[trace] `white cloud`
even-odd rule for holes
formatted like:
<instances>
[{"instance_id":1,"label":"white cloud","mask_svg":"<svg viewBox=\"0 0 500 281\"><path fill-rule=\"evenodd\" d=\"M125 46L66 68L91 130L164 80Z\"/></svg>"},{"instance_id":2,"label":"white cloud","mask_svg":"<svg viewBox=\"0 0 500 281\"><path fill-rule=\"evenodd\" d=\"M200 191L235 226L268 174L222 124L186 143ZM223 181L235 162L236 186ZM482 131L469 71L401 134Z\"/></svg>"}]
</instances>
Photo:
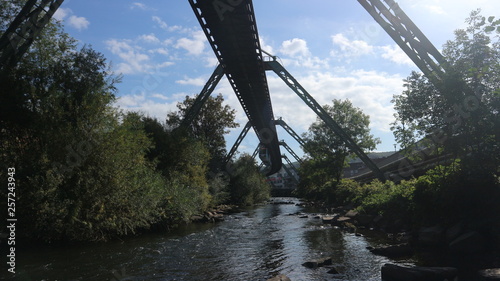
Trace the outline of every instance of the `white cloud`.
<instances>
[{"instance_id":1,"label":"white cloud","mask_svg":"<svg viewBox=\"0 0 500 281\"><path fill-rule=\"evenodd\" d=\"M370 115L371 124L371 128L384 132L389 132L390 122L393 122L393 107L390 101L393 95L399 93L403 90L402 83L403 78L398 75L388 75L387 73L372 71L357 70L342 73L320 72L314 72L303 75L296 75L295 77L300 84L322 105L327 104L331 104L333 99L350 99L354 106L361 108L364 113ZM315 113L279 78L273 75L268 77L271 96L273 102L274 112L276 116L282 116L287 123L299 132L305 131L316 118Z\"/></svg>"},{"instance_id":2,"label":"white cloud","mask_svg":"<svg viewBox=\"0 0 500 281\"><path fill-rule=\"evenodd\" d=\"M404 65L415 66L413 62L403 50L397 45L391 45L393 46L387 45L389 46L381 46L380 49L383 53L382 52L382 57L389 60L401 65Z\"/></svg>"},{"instance_id":3,"label":"white cloud","mask_svg":"<svg viewBox=\"0 0 500 281\"><path fill-rule=\"evenodd\" d=\"M80 17L73 15L71 16L70 16L68 20L69 24L80 31L86 29L87 29L90 24L90 22L84 17Z\"/></svg>"},{"instance_id":4,"label":"white cloud","mask_svg":"<svg viewBox=\"0 0 500 281\"><path fill-rule=\"evenodd\" d=\"M214 54L213 56L209 56L205 58L205 59L207 63L205 66L207 67L214 68L219 64L219 62L216 56Z\"/></svg>"},{"instance_id":5,"label":"white cloud","mask_svg":"<svg viewBox=\"0 0 500 281\"><path fill-rule=\"evenodd\" d=\"M363 55L372 54L373 52L373 47L366 42L361 40L350 40L341 33L332 36L332 41L336 49L331 52L331 56L350 57L358 57Z\"/></svg>"},{"instance_id":6,"label":"white cloud","mask_svg":"<svg viewBox=\"0 0 500 281\"><path fill-rule=\"evenodd\" d=\"M425 9L426 9L430 12L435 14L442 15L447 14L443 7L435 5L424 5Z\"/></svg>"},{"instance_id":7,"label":"white cloud","mask_svg":"<svg viewBox=\"0 0 500 281\"><path fill-rule=\"evenodd\" d=\"M136 2L134 2L131 7L132 8L138 8L144 10L146 9L146 5L142 3Z\"/></svg>"},{"instance_id":8,"label":"white cloud","mask_svg":"<svg viewBox=\"0 0 500 281\"><path fill-rule=\"evenodd\" d=\"M156 16L153 16L152 18L154 22L156 22L160 28L165 29L163 30L168 30L168 28L169 28L167 23L163 21L160 17Z\"/></svg>"},{"instance_id":9,"label":"white cloud","mask_svg":"<svg viewBox=\"0 0 500 281\"><path fill-rule=\"evenodd\" d=\"M165 48L159 48L155 49L149 50L150 53L155 53L163 55L165 55L165 56L169 54L169 50Z\"/></svg>"},{"instance_id":10,"label":"white cloud","mask_svg":"<svg viewBox=\"0 0 500 281\"><path fill-rule=\"evenodd\" d=\"M135 10L133 9L138 9L146 11L155 11L157 10L148 6L143 3L139 2L134 2L130 7L130 9Z\"/></svg>"},{"instance_id":11,"label":"white cloud","mask_svg":"<svg viewBox=\"0 0 500 281\"><path fill-rule=\"evenodd\" d=\"M61 21L65 21L67 18L67 23L71 26L79 31L83 31L81 30L87 29L90 24L90 23L85 17L81 17L74 15L73 14L72 10L68 8L59 8L55 13L53 17L57 20Z\"/></svg>"},{"instance_id":12,"label":"white cloud","mask_svg":"<svg viewBox=\"0 0 500 281\"><path fill-rule=\"evenodd\" d=\"M138 72L145 72L148 68L146 64L149 60L149 56L138 51L139 50L132 45L130 41L126 40L122 40L110 39L105 42L108 48L112 53L116 55L124 61L123 63L119 63L118 66L117 72L125 74L130 74Z\"/></svg>"},{"instance_id":13,"label":"white cloud","mask_svg":"<svg viewBox=\"0 0 500 281\"><path fill-rule=\"evenodd\" d=\"M147 73L160 71L158 70L175 64L171 61L165 61L160 57L154 57L155 54L168 55L169 51L163 48L156 48L148 50L137 44L143 42L154 42L158 43L161 41L153 35L144 35L135 40L123 39L119 40L115 39L110 39L104 42L108 49L122 61L117 64L115 71L119 73L126 74Z\"/></svg>"},{"instance_id":14,"label":"white cloud","mask_svg":"<svg viewBox=\"0 0 500 281\"><path fill-rule=\"evenodd\" d=\"M259 38L261 49L271 54L272 55L274 55L274 50L272 46L267 44L266 39L262 37ZM263 55L265 55L264 53Z\"/></svg>"},{"instance_id":15,"label":"white cloud","mask_svg":"<svg viewBox=\"0 0 500 281\"><path fill-rule=\"evenodd\" d=\"M53 16L56 20L62 21L63 20L69 15L72 13L71 9L65 8L61 8L57 9Z\"/></svg>"},{"instance_id":16,"label":"white cloud","mask_svg":"<svg viewBox=\"0 0 500 281\"><path fill-rule=\"evenodd\" d=\"M189 54L197 56L202 54L204 50L205 46L205 41L207 40L203 31L195 31L191 33L191 38L187 38L185 37L178 39L176 44L175 47L185 49Z\"/></svg>"},{"instance_id":17,"label":"white cloud","mask_svg":"<svg viewBox=\"0 0 500 281\"><path fill-rule=\"evenodd\" d=\"M329 59L323 59L316 57L301 57L299 58L292 58L294 59L284 58L280 59L280 61L282 61L284 65L286 65L290 67L303 68L307 68L316 70L320 70L321 69L326 70L330 68L329 65Z\"/></svg>"},{"instance_id":18,"label":"white cloud","mask_svg":"<svg viewBox=\"0 0 500 281\"><path fill-rule=\"evenodd\" d=\"M119 97L117 101L117 104L124 107L132 107L137 106L142 103L146 100L146 97L144 93L140 93L142 94L134 95L127 95Z\"/></svg>"},{"instance_id":19,"label":"white cloud","mask_svg":"<svg viewBox=\"0 0 500 281\"><path fill-rule=\"evenodd\" d=\"M174 65L176 63L169 61L165 61L165 62L158 64L154 67L158 68L156 69L161 68L162 68Z\"/></svg>"},{"instance_id":20,"label":"white cloud","mask_svg":"<svg viewBox=\"0 0 500 281\"><path fill-rule=\"evenodd\" d=\"M180 26L176 25L171 26L169 25L159 17L157 16L153 16L152 19L160 28L166 31L172 32L176 31L185 32L189 29L186 29Z\"/></svg>"},{"instance_id":21,"label":"white cloud","mask_svg":"<svg viewBox=\"0 0 500 281\"><path fill-rule=\"evenodd\" d=\"M307 46L307 42L305 40L297 38L292 38L294 39L284 41L282 44L280 51L282 53L293 57L297 55L299 55L305 57L310 56L310 52Z\"/></svg>"},{"instance_id":22,"label":"white cloud","mask_svg":"<svg viewBox=\"0 0 500 281\"><path fill-rule=\"evenodd\" d=\"M145 35L147 34L145 34L140 36L139 38L144 41L148 43L158 43L161 41L152 33L150 34Z\"/></svg>"},{"instance_id":23,"label":"white cloud","mask_svg":"<svg viewBox=\"0 0 500 281\"><path fill-rule=\"evenodd\" d=\"M171 98L165 95L157 93L150 95L155 98L157 98L163 100L170 100Z\"/></svg>"},{"instance_id":24,"label":"white cloud","mask_svg":"<svg viewBox=\"0 0 500 281\"><path fill-rule=\"evenodd\" d=\"M125 111L129 111L140 112L148 116L155 117L160 120L165 120L168 113L177 109L176 106L177 102L168 103L164 102L156 102L149 99L141 99L141 97L133 96L124 96L119 98L114 105Z\"/></svg>"},{"instance_id":25,"label":"white cloud","mask_svg":"<svg viewBox=\"0 0 500 281\"><path fill-rule=\"evenodd\" d=\"M183 85L189 85L200 86L204 86L208 80L201 77L195 78L190 78L186 77L182 80L177 80L176 83Z\"/></svg>"}]
</instances>

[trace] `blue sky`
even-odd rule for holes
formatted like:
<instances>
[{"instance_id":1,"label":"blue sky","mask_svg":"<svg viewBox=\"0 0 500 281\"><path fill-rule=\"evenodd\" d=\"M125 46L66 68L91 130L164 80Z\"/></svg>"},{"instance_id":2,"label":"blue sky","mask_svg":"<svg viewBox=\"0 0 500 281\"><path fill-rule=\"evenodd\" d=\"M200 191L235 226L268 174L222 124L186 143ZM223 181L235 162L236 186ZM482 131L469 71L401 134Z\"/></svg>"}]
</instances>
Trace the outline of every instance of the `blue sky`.
<instances>
[{"instance_id":1,"label":"blue sky","mask_svg":"<svg viewBox=\"0 0 500 281\"><path fill-rule=\"evenodd\" d=\"M331 104L332 99L349 99L371 117L371 133L382 140L376 151L392 151L395 143L390 127L394 111L390 102L393 95L401 93L404 78L417 68L378 25L356 0L266 0L255 0L254 7L262 48L279 57L282 63L320 104ZM107 57L115 73L123 73L123 82L118 85L119 97L116 105L125 110L139 111L164 121L168 112L176 110L176 104L187 96L199 93L214 69L217 61L201 29L187 0L152 1L94 0L81 1L65 0L54 17L63 21L67 32L83 44L89 44ZM500 0L400 0L399 5L439 50L447 40L453 39L453 30L465 27L464 20L473 9L481 8L484 16L500 16ZM281 117L299 134L303 133L316 118L313 112L273 73L268 73L268 79L275 116ZM228 82L223 78L213 94L223 93L227 104L236 109L240 128L232 130L226 138L229 148L233 144L247 120ZM252 153L259 142L251 130L238 151ZM279 126L277 136L287 142L298 155L304 154L297 143Z\"/></svg>"}]
</instances>

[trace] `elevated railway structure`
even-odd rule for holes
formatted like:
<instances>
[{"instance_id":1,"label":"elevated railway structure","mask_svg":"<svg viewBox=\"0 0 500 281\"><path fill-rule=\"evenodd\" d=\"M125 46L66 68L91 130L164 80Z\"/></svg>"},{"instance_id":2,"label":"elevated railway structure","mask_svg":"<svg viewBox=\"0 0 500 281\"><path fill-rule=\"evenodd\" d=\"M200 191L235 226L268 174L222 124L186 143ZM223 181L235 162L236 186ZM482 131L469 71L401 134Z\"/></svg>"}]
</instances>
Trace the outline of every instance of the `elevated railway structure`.
<instances>
[{"instance_id":1,"label":"elevated railway structure","mask_svg":"<svg viewBox=\"0 0 500 281\"><path fill-rule=\"evenodd\" d=\"M273 174L280 170L282 164L280 156L280 149L275 127L273 110L263 63L263 59L252 1L232 1L226 2L220 1L188 0L226 76L241 104L262 146L266 147L269 158L270 169L267 174Z\"/></svg>"},{"instance_id":2,"label":"elevated railway structure","mask_svg":"<svg viewBox=\"0 0 500 281\"><path fill-rule=\"evenodd\" d=\"M282 162L275 121L265 70L272 70L338 135L344 140L346 144L369 168L373 177L383 180L387 178L379 167L373 163L345 131L322 108L288 71L271 56L272 60L266 60L261 49L255 15L252 0L188 0L196 16L219 63L212 75L183 122L184 125L189 124L197 114L222 77L226 76L248 118L249 124L254 130L260 142L260 147L264 147L267 153L258 153L266 156L268 165L267 174L271 174L280 170ZM402 10L394 0L357 0L361 5L401 48L438 89L442 90L444 86L442 82L446 73L452 71L449 65L441 54ZM9 68L13 69L64 0L28 0L17 16L0 38L0 83ZM250 129L246 126L246 133Z\"/></svg>"},{"instance_id":3,"label":"elevated railway structure","mask_svg":"<svg viewBox=\"0 0 500 281\"><path fill-rule=\"evenodd\" d=\"M238 137L228 153L225 159L226 165L232 159L237 150L239 146L247 135L251 127L250 121L249 123L248 121L240 133ZM286 122L280 117L274 121L275 125L279 125L284 128L286 132L290 134L299 144L300 146L304 147L305 141L289 126L288 126ZM285 141L280 141L279 144L284 147L290 152L291 148L288 145L281 143ZM258 145L252 155L253 158L255 158L260 150ZM294 151L290 153L295 158L300 160L296 161L301 161Z\"/></svg>"}]
</instances>

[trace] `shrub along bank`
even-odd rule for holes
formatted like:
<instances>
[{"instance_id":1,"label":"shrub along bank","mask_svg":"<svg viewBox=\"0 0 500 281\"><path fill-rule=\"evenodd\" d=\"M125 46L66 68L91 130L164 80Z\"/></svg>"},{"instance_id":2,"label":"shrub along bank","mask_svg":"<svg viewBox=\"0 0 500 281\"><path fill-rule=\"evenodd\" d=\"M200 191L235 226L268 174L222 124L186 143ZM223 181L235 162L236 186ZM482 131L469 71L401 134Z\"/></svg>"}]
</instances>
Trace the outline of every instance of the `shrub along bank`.
<instances>
[{"instance_id":1,"label":"shrub along bank","mask_svg":"<svg viewBox=\"0 0 500 281\"><path fill-rule=\"evenodd\" d=\"M463 170L462 164L458 161L448 166L438 166L431 170L421 177L397 183L389 181L383 183L377 180L367 184L361 184L352 180L344 179L335 185L331 185L329 191L324 193L324 201L334 206L350 206L361 215L377 218L377 225L371 220L367 225L379 227L388 232L408 231L417 234L431 228L435 231L436 241L446 242L446 234L457 236L466 233L478 233L483 239L483 243L491 243L500 250L500 189L500 185L497 178L486 174L480 175L472 175Z\"/></svg>"}]
</instances>

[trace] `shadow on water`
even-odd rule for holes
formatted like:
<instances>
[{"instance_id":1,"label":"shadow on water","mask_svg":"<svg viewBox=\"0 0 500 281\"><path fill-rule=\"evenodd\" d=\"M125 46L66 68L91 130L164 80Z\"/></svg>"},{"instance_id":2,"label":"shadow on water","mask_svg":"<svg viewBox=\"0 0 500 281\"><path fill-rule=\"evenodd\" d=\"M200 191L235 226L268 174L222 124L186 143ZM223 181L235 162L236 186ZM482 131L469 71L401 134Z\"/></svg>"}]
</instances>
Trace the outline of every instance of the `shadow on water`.
<instances>
[{"instance_id":1,"label":"shadow on water","mask_svg":"<svg viewBox=\"0 0 500 281\"><path fill-rule=\"evenodd\" d=\"M296 214L305 210L294 204L264 204L226 217L225 221L215 224L193 224L181 227L168 233L143 235L113 242L75 246L66 248L44 247L20 251L17 280L200 280L245 280L266 280L278 274L285 274L293 280L380 280L380 267L389 260L371 254L366 248L371 243L364 237L359 237L322 224L320 220L312 217L302 218ZM328 274L328 268L309 269L301 265L306 261L322 257L332 257L335 268L341 273L336 275ZM297 203L296 199L287 199Z\"/></svg>"}]
</instances>

